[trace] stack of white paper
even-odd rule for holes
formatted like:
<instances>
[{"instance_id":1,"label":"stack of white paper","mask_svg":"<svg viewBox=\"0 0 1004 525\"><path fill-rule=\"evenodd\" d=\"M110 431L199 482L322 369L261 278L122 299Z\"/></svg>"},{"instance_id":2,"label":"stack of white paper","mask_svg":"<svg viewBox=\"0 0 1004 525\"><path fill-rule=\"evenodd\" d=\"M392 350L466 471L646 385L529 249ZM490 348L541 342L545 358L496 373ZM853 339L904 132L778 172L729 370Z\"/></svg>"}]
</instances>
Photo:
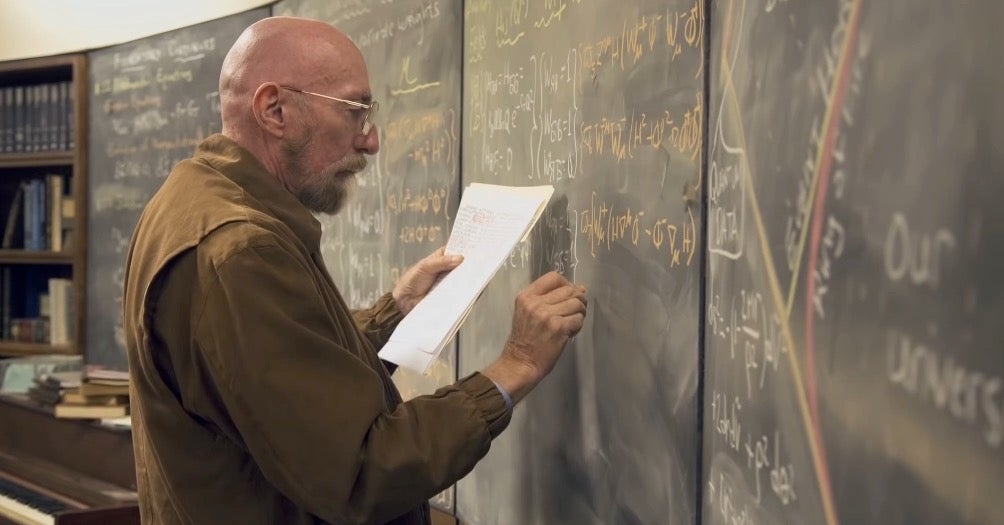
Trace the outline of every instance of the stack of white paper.
<instances>
[{"instance_id":1,"label":"stack of white paper","mask_svg":"<svg viewBox=\"0 0 1004 525\"><path fill-rule=\"evenodd\" d=\"M446 248L446 254L460 254L464 256L462 264L445 276L411 312L403 319L379 353L382 359L424 373L456 333L476 300L514 248L530 231L542 213L553 192L553 186L513 187L473 183L464 192Z\"/></svg>"}]
</instances>

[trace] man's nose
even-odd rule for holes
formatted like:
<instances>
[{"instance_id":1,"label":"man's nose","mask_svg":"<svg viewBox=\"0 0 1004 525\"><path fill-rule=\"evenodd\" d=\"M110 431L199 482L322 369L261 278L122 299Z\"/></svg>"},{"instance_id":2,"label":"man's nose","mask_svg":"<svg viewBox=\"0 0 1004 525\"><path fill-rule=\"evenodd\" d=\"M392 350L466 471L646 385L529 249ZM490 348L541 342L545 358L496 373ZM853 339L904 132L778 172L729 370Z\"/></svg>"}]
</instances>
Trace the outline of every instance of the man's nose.
<instances>
[{"instance_id":1,"label":"man's nose","mask_svg":"<svg viewBox=\"0 0 1004 525\"><path fill-rule=\"evenodd\" d=\"M375 124L370 127L369 133L365 134L366 135L361 134L356 137L356 149L366 154L373 155L379 151L379 133L376 125Z\"/></svg>"}]
</instances>

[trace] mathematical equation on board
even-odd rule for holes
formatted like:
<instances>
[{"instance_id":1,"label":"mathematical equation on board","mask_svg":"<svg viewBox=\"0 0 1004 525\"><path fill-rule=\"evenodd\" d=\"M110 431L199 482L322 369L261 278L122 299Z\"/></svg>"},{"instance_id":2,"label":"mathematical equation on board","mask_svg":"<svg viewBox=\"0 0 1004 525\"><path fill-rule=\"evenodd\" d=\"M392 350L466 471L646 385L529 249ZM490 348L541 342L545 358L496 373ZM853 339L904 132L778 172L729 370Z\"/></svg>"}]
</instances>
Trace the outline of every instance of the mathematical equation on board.
<instances>
[{"instance_id":1,"label":"mathematical equation on board","mask_svg":"<svg viewBox=\"0 0 1004 525\"><path fill-rule=\"evenodd\" d=\"M613 159L618 163L632 159L641 148L679 152L694 162L700 153L702 136L703 96L696 92L689 107L668 106L656 109L636 110L629 108L619 114L586 118L582 107L584 90L595 82L597 71L607 67L627 72L658 52L667 56L670 69L685 65L686 75L698 79L703 71L704 4L696 0L690 8L637 15L617 25L617 30L583 41L559 52L531 52L524 62L503 61L497 70L489 67L481 59L488 44L483 27L475 22L471 27L473 37L468 39L470 68L470 136L479 137L478 168L484 173L497 176L518 171L530 181L557 182L582 175L588 157ZM578 3L546 2L544 12L531 14L528 2L516 1L497 10L495 39L498 47L514 46L529 32L558 31L568 9L578 8ZM515 151L522 151L515 141L529 144L529 167L518 161ZM490 6L467 4L468 16L486 11Z\"/></svg>"},{"instance_id":2,"label":"mathematical equation on board","mask_svg":"<svg viewBox=\"0 0 1004 525\"><path fill-rule=\"evenodd\" d=\"M386 151L385 156L388 160L386 170L392 174L404 173L428 175L457 173L457 165L459 141L458 133L459 127L456 111L450 108L447 112L428 111L416 114L406 114L392 119L385 125L384 136L381 142Z\"/></svg>"}]
</instances>

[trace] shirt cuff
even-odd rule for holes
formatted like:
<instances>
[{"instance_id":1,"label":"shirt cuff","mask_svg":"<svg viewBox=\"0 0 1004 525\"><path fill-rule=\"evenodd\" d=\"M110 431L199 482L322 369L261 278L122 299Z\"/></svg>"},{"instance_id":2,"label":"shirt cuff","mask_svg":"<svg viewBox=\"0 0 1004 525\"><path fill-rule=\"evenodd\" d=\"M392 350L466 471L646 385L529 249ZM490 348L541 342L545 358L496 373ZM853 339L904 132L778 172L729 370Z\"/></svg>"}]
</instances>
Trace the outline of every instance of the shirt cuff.
<instances>
[{"instance_id":1,"label":"shirt cuff","mask_svg":"<svg viewBox=\"0 0 1004 525\"><path fill-rule=\"evenodd\" d=\"M514 406L512 398L510 394L502 387L496 382L493 379L492 382L498 390L503 397L506 403L507 411L511 414L513 411Z\"/></svg>"}]
</instances>

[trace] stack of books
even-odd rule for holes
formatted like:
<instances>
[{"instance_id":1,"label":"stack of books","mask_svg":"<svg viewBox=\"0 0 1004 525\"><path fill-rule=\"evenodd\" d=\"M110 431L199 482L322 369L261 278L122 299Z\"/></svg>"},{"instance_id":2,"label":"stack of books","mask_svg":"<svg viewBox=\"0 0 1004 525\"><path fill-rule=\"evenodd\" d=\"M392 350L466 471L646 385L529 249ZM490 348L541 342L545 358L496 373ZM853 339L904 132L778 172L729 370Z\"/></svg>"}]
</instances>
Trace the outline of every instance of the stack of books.
<instances>
[{"instance_id":1,"label":"stack of books","mask_svg":"<svg viewBox=\"0 0 1004 525\"><path fill-rule=\"evenodd\" d=\"M34 376L33 383L27 390L28 397L44 406L52 407L62 402L63 395L69 390L78 389L81 383L81 370L74 371L46 372Z\"/></svg>"},{"instance_id":2,"label":"stack of books","mask_svg":"<svg viewBox=\"0 0 1004 525\"><path fill-rule=\"evenodd\" d=\"M129 415L128 380L82 377L81 371L41 374L35 378L35 383L28 391L28 396L44 406L52 406L55 417L60 418L85 419L102 419L121 418Z\"/></svg>"}]
</instances>

